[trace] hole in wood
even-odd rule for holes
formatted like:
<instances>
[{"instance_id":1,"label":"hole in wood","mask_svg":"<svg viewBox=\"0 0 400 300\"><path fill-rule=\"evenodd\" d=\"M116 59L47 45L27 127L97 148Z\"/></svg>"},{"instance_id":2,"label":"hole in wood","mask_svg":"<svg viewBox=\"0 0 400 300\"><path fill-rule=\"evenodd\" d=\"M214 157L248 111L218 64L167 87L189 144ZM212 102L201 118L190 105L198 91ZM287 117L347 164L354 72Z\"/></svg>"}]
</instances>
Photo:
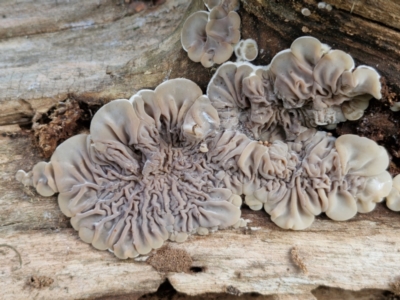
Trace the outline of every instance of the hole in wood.
<instances>
[{"instance_id":1,"label":"hole in wood","mask_svg":"<svg viewBox=\"0 0 400 300\"><path fill-rule=\"evenodd\" d=\"M196 273L204 272L205 271L205 267L191 267L190 270L191 272Z\"/></svg>"}]
</instances>

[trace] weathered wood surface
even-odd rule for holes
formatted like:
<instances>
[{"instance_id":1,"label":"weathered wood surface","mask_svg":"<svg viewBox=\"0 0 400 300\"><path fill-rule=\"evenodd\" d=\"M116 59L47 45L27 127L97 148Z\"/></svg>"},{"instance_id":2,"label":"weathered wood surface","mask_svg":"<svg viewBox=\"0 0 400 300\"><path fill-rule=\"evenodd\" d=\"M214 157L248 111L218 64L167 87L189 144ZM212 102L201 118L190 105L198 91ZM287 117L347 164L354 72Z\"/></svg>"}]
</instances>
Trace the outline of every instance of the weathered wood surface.
<instances>
[{"instance_id":1,"label":"weathered wood surface","mask_svg":"<svg viewBox=\"0 0 400 300\"><path fill-rule=\"evenodd\" d=\"M243 211L244 218L250 221L246 228L220 231L206 237L192 236L183 244L169 243L170 247L187 250L198 272L180 273L159 273L144 261L118 260L109 252L96 250L82 242L59 210L55 197L43 198L14 180L17 169L29 170L41 158L32 141L32 132L15 125L0 127L0 245L0 262L0 299L90 299L120 295L138 296L155 291L166 278L177 291L191 295L209 293L228 293L232 294L256 292L265 295L278 295L283 299L310 299L330 296L314 290L321 285L349 290L373 289L391 290L391 284L400 280L400 214L392 212L381 205L372 213L358 216L348 222L335 222L322 216L308 229L302 232L284 231L275 226L264 212ZM45 112L55 103L71 97L87 103L102 103L116 98L127 97L142 88L153 88L166 78L186 77L198 82L204 89L213 72L189 61L180 46L179 35L182 22L189 13L203 6L201 1L170 0L161 5L140 10L136 2L95 0L83 1L35 1L17 4L9 0L0 3L0 124L28 124L36 112ZM334 8L329 12L317 9L317 0L273 1L242 1L243 38L255 38L263 52L255 62L266 65L277 52L288 47L293 39L304 34L304 26L322 41L351 53L357 62L374 66L386 78L396 97L400 89L400 35L396 21L400 13L396 1L387 1L381 11L374 1L357 1L351 11L353 0L333 0ZM296 265L289 253L296 246L309 274L304 274ZM38 289L30 282L32 276L44 276L53 280L49 286ZM307 6L313 13L306 18L300 11Z\"/></svg>"},{"instance_id":2,"label":"weathered wood surface","mask_svg":"<svg viewBox=\"0 0 400 300\"><path fill-rule=\"evenodd\" d=\"M199 272L161 274L144 262L133 260L120 261L107 251L98 251L81 241L75 231L70 228L69 221L59 211L55 197L42 198L31 189L24 189L14 179L15 172L20 168L29 169L39 158L32 150L31 137L20 130L15 138L5 137L0 138L0 177L2 181L0 188L0 244L12 246L21 256L21 266L16 252L12 248L0 247L0 288L4 299L69 299L94 298L99 296L132 294L137 295L155 291L166 277L177 291L191 295L207 293L225 293L232 290L242 293L254 292L266 295L277 294L293 294L302 299L312 299L312 290L320 286L338 287L349 290L357 290L369 288L388 290L400 275L398 264L400 260L400 216L381 205L372 213L358 216L349 222L336 222L320 216L310 229L300 232L281 230L272 223L266 213L244 210L243 217L249 222L246 228L219 231L208 236L191 236L184 244L169 243L170 247L186 250L193 260L192 266L198 268ZM45 276L55 281L48 287L37 289L29 285L31 276ZM296 246L309 274L304 274L293 261L290 250Z\"/></svg>"}]
</instances>

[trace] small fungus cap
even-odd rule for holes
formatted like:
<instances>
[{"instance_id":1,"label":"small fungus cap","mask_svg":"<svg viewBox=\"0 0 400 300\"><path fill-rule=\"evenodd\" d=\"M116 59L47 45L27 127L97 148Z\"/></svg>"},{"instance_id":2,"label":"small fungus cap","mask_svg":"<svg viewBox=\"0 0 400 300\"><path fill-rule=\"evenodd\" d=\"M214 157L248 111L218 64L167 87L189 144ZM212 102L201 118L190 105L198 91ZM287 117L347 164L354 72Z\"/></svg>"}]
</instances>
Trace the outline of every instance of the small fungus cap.
<instances>
[{"instance_id":1,"label":"small fungus cap","mask_svg":"<svg viewBox=\"0 0 400 300\"><path fill-rule=\"evenodd\" d=\"M386 199L386 204L388 208L394 211L400 211L400 175L396 175L393 180L393 184L390 192Z\"/></svg>"},{"instance_id":2,"label":"small fungus cap","mask_svg":"<svg viewBox=\"0 0 400 300\"><path fill-rule=\"evenodd\" d=\"M190 59L195 62L200 62L201 58L204 54L204 49L207 39L207 35L205 30L208 19L209 13L207 12L200 11L194 13L187 18L183 26L181 34L181 41L183 49L187 52Z\"/></svg>"},{"instance_id":3,"label":"small fungus cap","mask_svg":"<svg viewBox=\"0 0 400 300\"><path fill-rule=\"evenodd\" d=\"M209 13L204 11L194 12L185 22L181 34L181 41L183 49L188 52L189 58L195 62L201 62L204 67L212 67L215 63L220 64L228 60L231 56L233 52L233 45L237 43L240 39L240 17L235 11L231 11L228 5L224 5L229 1L224 1L224 4L215 6Z\"/></svg>"},{"instance_id":4,"label":"small fungus cap","mask_svg":"<svg viewBox=\"0 0 400 300\"><path fill-rule=\"evenodd\" d=\"M235 47L235 54L239 62L240 61L252 61L257 57L258 53L258 47L256 41L252 39L248 39L244 40L241 40Z\"/></svg>"}]
</instances>

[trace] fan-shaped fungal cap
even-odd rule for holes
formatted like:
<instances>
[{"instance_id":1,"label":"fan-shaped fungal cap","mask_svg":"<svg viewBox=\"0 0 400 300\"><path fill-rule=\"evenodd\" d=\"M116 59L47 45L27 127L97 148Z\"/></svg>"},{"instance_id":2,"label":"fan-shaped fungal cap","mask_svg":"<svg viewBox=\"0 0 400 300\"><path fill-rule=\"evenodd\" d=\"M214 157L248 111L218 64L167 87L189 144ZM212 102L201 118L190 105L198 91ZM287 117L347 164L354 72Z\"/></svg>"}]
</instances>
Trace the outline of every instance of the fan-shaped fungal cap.
<instances>
[{"instance_id":1,"label":"fan-shaped fungal cap","mask_svg":"<svg viewBox=\"0 0 400 300\"><path fill-rule=\"evenodd\" d=\"M27 173L22 170L19 170L16 175L16 179L20 182L27 186L32 186L36 188L37 192L41 195L46 197L54 195L58 191L52 176L54 171L50 163L40 162L35 165L32 171Z\"/></svg>"},{"instance_id":2,"label":"fan-shaped fungal cap","mask_svg":"<svg viewBox=\"0 0 400 300\"><path fill-rule=\"evenodd\" d=\"M400 175L398 175L394 177L393 181L393 185L391 190L389 194L386 199L386 204L388 207L389 208L394 211L400 211Z\"/></svg>"},{"instance_id":3,"label":"fan-shaped fungal cap","mask_svg":"<svg viewBox=\"0 0 400 300\"><path fill-rule=\"evenodd\" d=\"M369 67L361 66L354 70L354 61L349 55L339 50L329 50L329 47L320 43L317 39L310 37L301 37L294 41L290 49L282 52L275 56L270 65L270 70L275 78L274 85L274 90L283 101L286 108L303 106L307 99L312 99L314 108L318 110L337 105L347 104L345 115L352 119L360 116L366 104L372 97L381 98L379 76L375 70ZM352 105L350 102L355 98L360 103ZM358 109L358 113L353 112Z\"/></svg>"},{"instance_id":4,"label":"fan-shaped fungal cap","mask_svg":"<svg viewBox=\"0 0 400 300\"><path fill-rule=\"evenodd\" d=\"M355 69L352 57L340 50L333 50L313 37L302 37L297 39L292 43L291 48L280 52L273 58L270 65L265 67L256 67L250 64L228 63L221 66L210 81L207 93L212 103L217 109L221 118L222 125L231 124L238 124L238 111L241 111L241 117L245 126L253 133L255 138L266 139L270 141L275 139L292 140L307 128L319 126L326 126L333 128L339 123L348 119L355 120L362 116L372 97L381 98L379 74L371 67L361 66ZM237 55L241 55L239 42L236 49ZM244 69L250 70L244 74L240 71Z\"/></svg>"},{"instance_id":5,"label":"fan-shaped fungal cap","mask_svg":"<svg viewBox=\"0 0 400 300\"><path fill-rule=\"evenodd\" d=\"M71 218L71 225L78 231L82 240L101 250L110 249L120 258L134 257L160 247L168 239L180 242L185 240L189 234L200 231L203 235L207 228L223 228L235 225L240 221L240 204L230 190L219 186L219 181L215 178L217 171L207 166L206 155L200 148L208 137L214 134L219 125L218 113L197 85L187 79L174 79L161 84L154 91L146 90L140 91L129 100L121 99L113 101L103 106L93 118L90 129L92 135L78 135L67 140L58 147L48 163L41 162L35 166L29 179L21 171L16 176L25 183L33 183L40 193L47 196L59 191L58 200L60 208L64 214Z\"/></svg>"},{"instance_id":6,"label":"fan-shaped fungal cap","mask_svg":"<svg viewBox=\"0 0 400 300\"><path fill-rule=\"evenodd\" d=\"M216 6L210 13L203 11L197 12L188 17L183 26L181 34L181 42L184 50L187 51L190 59L195 62L201 62L204 67L212 67L215 63L220 64L229 59L233 52L233 44L236 44L240 39L240 17L236 12L223 9L223 6Z\"/></svg>"},{"instance_id":7,"label":"fan-shaped fungal cap","mask_svg":"<svg viewBox=\"0 0 400 300\"><path fill-rule=\"evenodd\" d=\"M349 135L340 136L335 142L335 146L340 156L342 169L343 174L351 173L352 175L373 176L380 174L388 168L389 164L389 158L386 150L371 140L364 137L360 137L356 135Z\"/></svg>"},{"instance_id":8,"label":"fan-shaped fungal cap","mask_svg":"<svg viewBox=\"0 0 400 300\"><path fill-rule=\"evenodd\" d=\"M209 145L207 154L208 160L225 171L220 175L226 187L236 194L244 194L246 203L252 210L258 210L263 207L271 216L271 220L279 226L286 229L300 230L308 227L313 223L315 216L324 212L331 218L338 221L346 220L354 216L357 212L367 212L372 210L389 192L391 185L391 177L386 170L385 160L379 167L372 161L364 156L357 158L361 168L342 168L342 162L347 167L353 157L347 155L344 148L351 148L360 141L352 136L344 136L338 140L324 132L320 132L313 129L302 132L295 141L286 143L279 141L271 143L261 143L251 140L243 134L229 130L222 132L215 137ZM374 141L366 139L360 142L365 147L364 152L370 149L379 148ZM336 142L340 147L340 152L336 146ZM370 171L375 168L375 172Z\"/></svg>"},{"instance_id":9,"label":"fan-shaped fungal cap","mask_svg":"<svg viewBox=\"0 0 400 300\"><path fill-rule=\"evenodd\" d=\"M190 59L195 62L200 62L205 50L204 50L207 39L207 36L205 28L208 21L208 17L209 13L204 11L200 11L194 13L187 18L183 26L181 34L181 41L183 49L187 52Z\"/></svg>"}]
</instances>

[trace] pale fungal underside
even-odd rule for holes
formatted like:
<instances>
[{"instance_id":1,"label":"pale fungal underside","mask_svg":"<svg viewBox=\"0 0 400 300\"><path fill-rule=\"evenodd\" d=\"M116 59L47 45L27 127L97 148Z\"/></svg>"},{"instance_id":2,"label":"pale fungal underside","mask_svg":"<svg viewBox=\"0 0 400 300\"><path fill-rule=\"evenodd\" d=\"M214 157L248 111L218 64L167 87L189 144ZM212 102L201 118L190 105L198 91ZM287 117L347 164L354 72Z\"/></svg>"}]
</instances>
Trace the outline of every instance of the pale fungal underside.
<instances>
[{"instance_id":1,"label":"pale fungal underside","mask_svg":"<svg viewBox=\"0 0 400 300\"><path fill-rule=\"evenodd\" d=\"M101 250L110 249L118 258L128 258L147 253L162 246L166 240L182 242L191 234L206 234L217 229L244 226L240 209L243 197L250 208L255 210L264 209L280 228L300 230L309 227L317 215L324 213L333 220L343 221L351 218L358 212L367 213L392 190L392 178L386 170L389 162L387 151L371 140L353 135L344 135L336 139L328 133L314 129L315 125L330 125L344 120L355 111L365 109L371 96L380 97L379 77L373 69L366 67L354 68L351 58L336 49L332 51L315 39L307 37L296 40L290 49L279 53L267 67L256 67L248 63L239 64L227 63L220 67L210 82L206 96L194 82L186 79L172 79L161 84L154 90L142 90L129 99L117 99L103 106L93 117L89 135L80 135L70 138L58 147L48 163L40 162L28 173L19 170L16 176L22 184L34 186L41 195L48 196L58 193L58 201L61 211L67 216L83 241ZM329 119L320 117L328 111L332 112Z\"/></svg>"},{"instance_id":2,"label":"pale fungal underside","mask_svg":"<svg viewBox=\"0 0 400 300\"><path fill-rule=\"evenodd\" d=\"M240 25L241 23L239 15L235 12L239 7L238 1L216 0L211 1L205 1L206 6L209 8L210 12L200 11L194 13L188 17L183 26L181 34L181 41L183 49L187 52L190 59L195 62L201 62L203 66L207 68L211 67L215 64L221 64L230 58L234 50L234 45L240 41Z\"/></svg>"}]
</instances>

